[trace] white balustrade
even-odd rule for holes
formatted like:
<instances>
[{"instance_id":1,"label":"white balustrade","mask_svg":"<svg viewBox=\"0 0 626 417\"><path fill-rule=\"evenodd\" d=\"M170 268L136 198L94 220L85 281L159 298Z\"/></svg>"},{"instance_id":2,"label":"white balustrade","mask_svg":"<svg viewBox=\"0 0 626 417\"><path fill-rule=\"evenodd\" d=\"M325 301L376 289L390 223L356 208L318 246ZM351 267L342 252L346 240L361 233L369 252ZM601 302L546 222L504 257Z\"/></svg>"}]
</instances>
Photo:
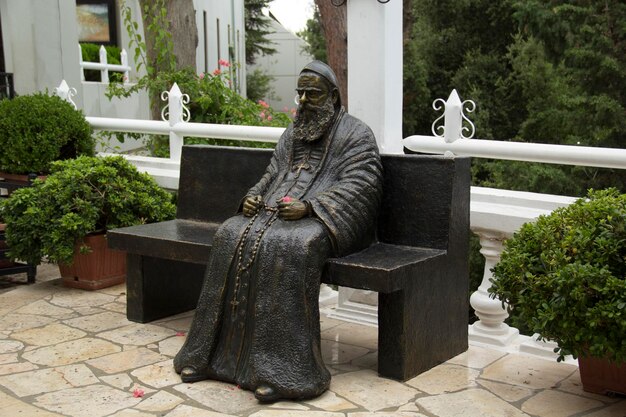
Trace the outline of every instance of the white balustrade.
<instances>
[{"instance_id":1,"label":"white balustrade","mask_svg":"<svg viewBox=\"0 0 626 417\"><path fill-rule=\"evenodd\" d=\"M120 54L120 59L121 65L108 63L107 53L105 48L102 45L99 50L99 62L95 62L83 61L82 50L81 46L78 44L81 70L81 81L85 81L84 72L85 69L98 70L101 72L101 83L109 83L109 71L119 72L123 73L123 83L126 84L129 82L129 76L131 68L129 65L127 53L125 49L122 50Z\"/></svg>"},{"instance_id":2,"label":"white balustrade","mask_svg":"<svg viewBox=\"0 0 626 417\"><path fill-rule=\"evenodd\" d=\"M576 199L569 197L477 187L471 187L470 227L479 237L486 262L482 283L476 292L471 295L470 302L480 320L469 328L470 340L505 347L515 339L519 331L506 325L504 321L508 315L500 300L490 298L487 290L491 284L491 268L498 262L504 240L512 235L524 223L535 220L538 216L549 213L556 208L570 204ZM469 113L475 108L472 101L461 101L454 90L447 101L439 100L433 105L440 109L444 106L443 125L436 126L441 117L433 123L433 132L436 136L410 136L402 142L408 149L419 152L491 157L496 158L622 168L626 168L625 149L588 148L559 145L539 145L540 151L530 150L535 144L528 144L467 139L473 135L474 127L463 113L465 107ZM189 113L185 105L188 100L176 85L162 97L169 102L163 112L163 121L119 119L88 117L88 122L97 130L169 135L172 144L170 159L135 156L125 156L141 170L150 173L164 188L177 189L182 141L185 136L277 142L284 128L188 123ZM336 317L371 325L376 323L376 294L358 293L339 293L337 309L332 313ZM56 91L63 98L71 100L71 90L64 81ZM530 340L525 342L527 351L548 350L541 344ZM524 156L516 155L517 150Z\"/></svg>"}]
</instances>

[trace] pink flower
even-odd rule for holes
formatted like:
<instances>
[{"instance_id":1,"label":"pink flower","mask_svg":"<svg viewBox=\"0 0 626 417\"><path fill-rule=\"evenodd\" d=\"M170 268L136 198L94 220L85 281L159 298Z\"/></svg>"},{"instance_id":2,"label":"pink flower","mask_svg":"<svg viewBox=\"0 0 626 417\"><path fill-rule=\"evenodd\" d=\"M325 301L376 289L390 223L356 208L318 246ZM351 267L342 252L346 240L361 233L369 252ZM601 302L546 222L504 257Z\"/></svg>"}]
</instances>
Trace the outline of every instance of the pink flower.
<instances>
[{"instance_id":1,"label":"pink flower","mask_svg":"<svg viewBox=\"0 0 626 417\"><path fill-rule=\"evenodd\" d=\"M215 69L213 72L213 75L216 76L221 74L221 70L218 68L219 69Z\"/></svg>"},{"instance_id":2,"label":"pink flower","mask_svg":"<svg viewBox=\"0 0 626 417\"><path fill-rule=\"evenodd\" d=\"M282 201L286 203L288 203L292 201L292 198L288 196L286 196L282 198Z\"/></svg>"},{"instance_id":3,"label":"pink flower","mask_svg":"<svg viewBox=\"0 0 626 417\"><path fill-rule=\"evenodd\" d=\"M137 388L133 391L133 397L138 398L140 398L144 396L145 395L145 391L143 389Z\"/></svg>"},{"instance_id":4,"label":"pink flower","mask_svg":"<svg viewBox=\"0 0 626 417\"><path fill-rule=\"evenodd\" d=\"M266 115L265 116L265 112L262 112L258 115L263 119L265 119Z\"/></svg>"},{"instance_id":5,"label":"pink flower","mask_svg":"<svg viewBox=\"0 0 626 417\"><path fill-rule=\"evenodd\" d=\"M183 336L185 336L185 332L178 332L177 331L176 336L182 337Z\"/></svg>"},{"instance_id":6,"label":"pink flower","mask_svg":"<svg viewBox=\"0 0 626 417\"><path fill-rule=\"evenodd\" d=\"M262 100L259 100L258 103L260 106L266 109L269 108L269 104L266 102Z\"/></svg>"},{"instance_id":7,"label":"pink flower","mask_svg":"<svg viewBox=\"0 0 626 417\"><path fill-rule=\"evenodd\" d=\"M231 65L229 61L223 59L219 59L218 62L218 64L219 66L230 67Z\"/></svg>"},{"instance_id":8,"label":"pink flower","mask_svg":"<svg viewBox=\"0 0 626 417\"><path fill-rule=\"evenodd\" d=\"M274 118L270 115L268 117L267 115L267 120L270 121Z\"/></svg>"},{"instance_id":9,"label":"pink flower","mask_svg":"<svg viewBox=\"0 0 626 417\"><path fill-rule=\"evenodd\" d=\"M201 79L201 80L205 77L205 73L200 73L199 75L199 79Z\"/></svg>"}]
</instances>

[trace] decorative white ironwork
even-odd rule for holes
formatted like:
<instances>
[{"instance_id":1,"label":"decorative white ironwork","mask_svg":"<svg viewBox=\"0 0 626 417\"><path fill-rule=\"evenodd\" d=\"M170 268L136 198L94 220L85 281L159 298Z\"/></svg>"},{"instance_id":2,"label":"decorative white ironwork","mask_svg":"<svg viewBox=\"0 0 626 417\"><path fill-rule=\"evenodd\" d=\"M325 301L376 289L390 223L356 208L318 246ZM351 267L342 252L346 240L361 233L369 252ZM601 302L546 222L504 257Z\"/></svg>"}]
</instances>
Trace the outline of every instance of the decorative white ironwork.
<instances>
[{"instance_id":1,"label":"decorative white ironwork","mask_svg":"<svg viewBox=\"0 0 626 417\"><path fill-rule=\"evenodd\" d=\"M444 118L445 114L445 110L432 124L431 130L434 136L442 138L444 137L444 124L437 126L438 121ZM433 101L432 106L435 111L439 111L444 108L446 103L444 99L438 98ZM441 134L437 133L437 131L441 131Z\"/></svg>"},{"instance_id":2,"label":"decorative white ironwork","mask_svg":"<svg viewBox=\"0 0 626 417\"><path fill-rule=\"evenodd\" d=\"M475 132L475 126L464 113L464 110L470 113L474 111L476 107L475 102L468 100L461 102L457 92L454 89L446 102L440 98L434 100L432 106L434 110L439 111L443 108L444 110L443 114L434 121L431 128L432 133L435 137L444 138L445 142L451 143L459 139L468 139L472 138ZM443 124L438 125L439 121L443 118ZM465 131L470 132L468 136L464 135ZM464 125L464 120L470 127Z\"/></svg>"},{"instance_id":3,"label":"decorative white ironwork","mask_svg":"<svg viewBox=\"0 0 626 417\"><path fill-rule=\"evenodd\" d=\"M67 101L77 110L77 106L72 97L77 96L77 90L74 88L70 88L66 81L63 79L60 85L54 89L54 93L61 98Z\"/></svg>"},{"instance_id":4,"label":"decorative white ironwork","mask_svg":"<svg viewBox=\"0 0 626 417\"><path fill-rule=\"evenodd\" d=\"M181 121L189 122L190 118L190 110L186 105L189 103L190 99L188 94L180 94L179 99L181 110ZM170 96L171 92L163 91L161 95L161 100L167 102L167 103L163 108L161 112L161 120L166 121L170 121L170 109L169 109L171 102ZM173 95L171 99L176 99Z\"/></svg>"},{"instance_id":5,"label":"decorative white ironwork","mask_svg":"<svg viewBox=\"0 0 626 417\"><path fill-rule=\"evenodd\" d=\"M471 114L475 110L476 106L475 102L472 100L466 100L462 102L461 109L461 115L464 120L471 126L471 132L468 136L463 135L462 131L470 130L467 126L463 126L461 130L461 139L470 139L474 136L475 132L475 127L472 121L465 115L464 110ZM466 104L469 105L467 109L465 108ZM469 107L471 104L471 110Z\"/></svg>"}]
</instances>

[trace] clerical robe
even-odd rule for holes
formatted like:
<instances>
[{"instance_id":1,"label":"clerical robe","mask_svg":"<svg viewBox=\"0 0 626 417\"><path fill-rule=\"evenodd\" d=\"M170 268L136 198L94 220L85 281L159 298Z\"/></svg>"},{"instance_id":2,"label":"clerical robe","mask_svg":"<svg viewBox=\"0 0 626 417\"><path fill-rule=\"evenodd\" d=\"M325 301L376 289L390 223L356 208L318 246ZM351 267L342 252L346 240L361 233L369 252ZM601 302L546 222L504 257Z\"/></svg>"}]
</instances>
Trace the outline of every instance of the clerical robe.
<instances>
[{"instance_id":1,"label":"clerical robe","mask_svg":"<svg viewBox=\"0 0 626 417\"><path fill-rule=\"evenodd\" d=\"M314 397L324 392L330 384L330 375L323 363L320 347L319 308L318 304L320 280L325 262L330 257L341 256L364 248L371 242L382 191L382 168L374 135L365 124L341 110L328 133L314 143L293 140L291 125L281 137L266 172L257 184L249 190L248 195L262 195L265 206L252 218L238 214L224 222L216 233L203 287L194 319L185 344L173 361L177 372L188 366L206 374L210 378L234 383L245 389L254 390L261 385L270 385L284 398L302 399ZM311 203L312 215L298 220L280 220L275 208L278 200L286 196Z\"/></svg>"}]
</instances>

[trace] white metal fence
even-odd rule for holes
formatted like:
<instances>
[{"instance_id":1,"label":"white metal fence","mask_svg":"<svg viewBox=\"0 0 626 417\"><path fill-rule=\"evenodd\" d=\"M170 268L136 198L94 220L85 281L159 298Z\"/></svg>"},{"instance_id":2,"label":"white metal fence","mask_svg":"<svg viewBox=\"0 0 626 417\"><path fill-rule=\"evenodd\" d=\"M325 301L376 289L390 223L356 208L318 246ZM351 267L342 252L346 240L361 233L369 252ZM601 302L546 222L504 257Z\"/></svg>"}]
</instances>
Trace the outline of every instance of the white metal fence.
<instances>
[{"instance_id":1,"label":"white metal fence","mask_svg":"<svg viewBox=\"0 0 626 417\"><path fill-rule=\"evenodd\" d=\"M78 45L81 71L81 81L85 81L85 70L100 70L101 78L100 82L105 83L109 83L109 71L118 72L123 73L122 80L124 84L129 83L129 79L131 67L129 66L127 53L125 49L122 49L120 56L121 65L108 63L107 52L104 46L101 46L99 50L99 62L91 62L83 60L81 45Z\"/></svg>"}]
</instances>

